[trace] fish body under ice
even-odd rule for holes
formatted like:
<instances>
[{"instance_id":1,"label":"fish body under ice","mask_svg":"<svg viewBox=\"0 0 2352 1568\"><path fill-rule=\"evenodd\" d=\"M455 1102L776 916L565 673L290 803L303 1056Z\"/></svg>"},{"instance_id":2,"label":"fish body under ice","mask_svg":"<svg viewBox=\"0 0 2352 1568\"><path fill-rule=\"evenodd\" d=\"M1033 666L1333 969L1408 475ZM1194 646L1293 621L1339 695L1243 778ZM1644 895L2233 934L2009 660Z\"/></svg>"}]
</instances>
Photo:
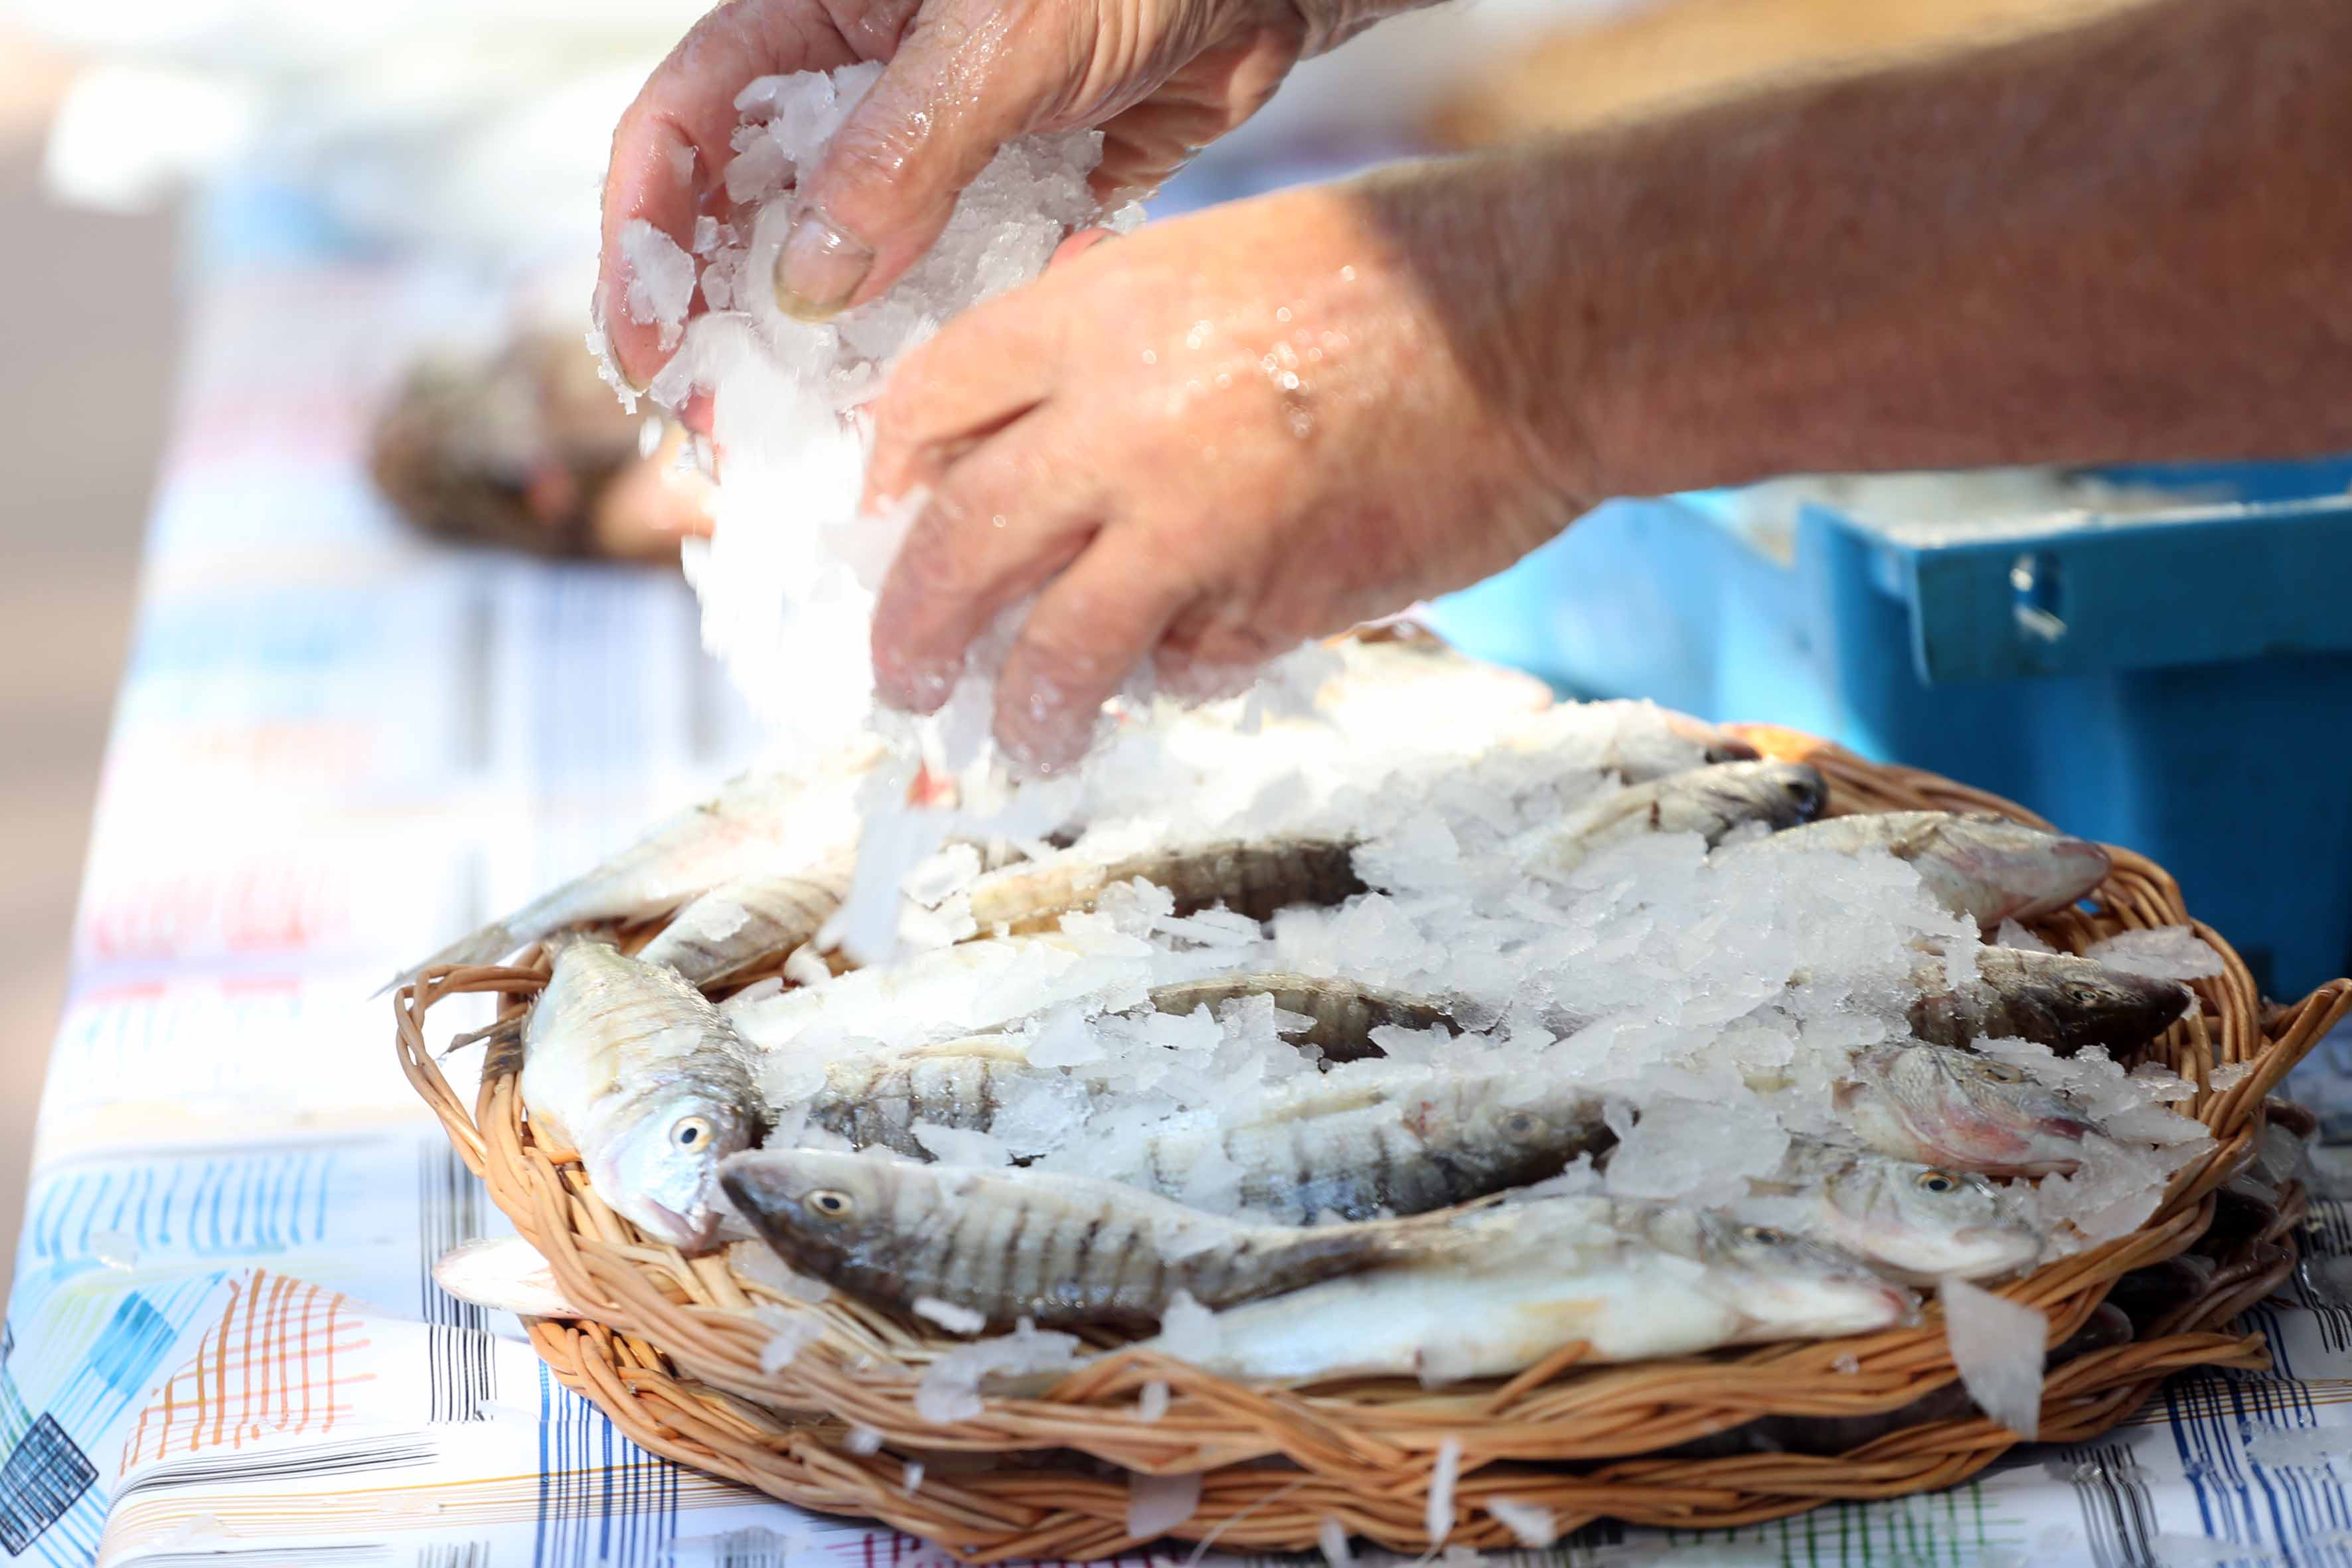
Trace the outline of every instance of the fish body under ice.
<instances>
[{"instance_id":1,"label":"fish body under ice","mask_svg":"<svg viewBox=\"0 0 2352 1568\"><path fill-rule=\"evenodd\" d=\"M2040 1044L2064 1057L2094 1045L2121 1056L2135 1051L2178 1021L2194 1002L2193 994L2177 982L2131 975L2081 956L1987 946L1975 952L1976 979L1957 990L1949 987L1941 957L1924 963L1914 973L1921 995L1908 1012L1913 1033L1928 1043L1965 1048L1979 1038L2019 1038Z\"/></svg>"},{"instance_id":2,"label":"fish body under ice","mask_svg":"<svg viewBox=\"0 0 2352 1568\"><path fill-rule=\"evenodd\" d=\"M1227 1377L1302 1384L1353 1376L1419 1376L1430 1383L1514 1373L1575 1342L1594 1363L1696 1353L1726 1345L1864 1332L1901 1322L1916 1307L1909 1292L1874 1274L1862 1260L1781 1232L1698 1211L1589 1196L1548 1198L1478 1210L1451 1218L1440 1237L1417 1237L1408 1259L1221 1311L1215 1321L1215 1347L1194 1363ZM1434 1216L1391 1224L1428 1226ZM1142 1348L1171 1350L1155 1339Z\"/></svg>"},{"instance_id":3,"label":"fish body under ice","mask_svg":"<svg viewBox=\"0 0 2352 1568\"><path fill-rule=\"evenodd\" d=\"M697 985L719 985L768 960L811 942L848 896L855 869L854 857L843 854L801 871L749 876L722 883L688 902L637 955L648 962L666 964Z\"/></svg>"},{"instance_id":4,"label":"fish body under ice","mask_svg":"<svg viewBox=\"0 0 2352 1568\"><path fill-rule=\"evenodd\" d=\"M1178 1126L1142 1137L1091 1168L1095 1173L1171 1196L1182 1196L1202 1171L1236 1173L1238 1202L1248 1210L1301 1225L1335 1215L1349 1220L1428 1213L1558 1175L1577 1156L1606 1150L1614 1142L1599 1100L1588 1092L1504 1074L1429 1067L1356 1079L1318 1076L1277 1089L1237 1121Z\"/></svg>"},{"instance_id":5,"label":"fish body under ice","mask_svg":"<svg viewBox=\"0 0 2352 1568\"><path fill-rule=\"evenodd\" d=\"M1527 834L1522 854L1531 866L1554 874L1565 873L1608 846L1647 833L1696 832L1712 847L1739 826L1759 823L1777 832L1815 820L1827 802L1827 785L1816 769L1801 763L1752 761L1722 763L1670 774L1611 793L1558 823Z\"/></svg>"},{"instance_id":6,"label":"fish body under ice","mask_svg":"<svg viewBox=\"0 0 2352 1568\"><path fill-rule=\"evenodd\" d=\"M1895 811L1834 817L1717 850L1718 858L1821 851L1854 855L1879 848L1913 866L1930 893L1949 911L1971 917L1987 931L2007 919L2025 920L2071 905L2095 889L2112 868L2108 854L2095 843L2034 829L1995 816Z\"/></svg>"},{"instance_id":7,"label":"fish body under ice","mask_svg":"<svg viewBox=\"0 0 2352 1568\"><path fill-rule=\"evenodd\" d=\"M1090 860L1076 851L1063 851L1044 860L1018 863L982 877L970 888L970 913L979 931L1004 933L1051 929L1067 913L1091 909L1106 889L1139 878L1171 893L1179 917L1220 906L1261 922L1291 904L1336 905L1367 889L1353 869L1353 841L1330 837L1280 837L1262 841L1237 840L1157 849L1106 862Z\"/></svg>"},{"instance_id":8,"label":"fish body under ice","mask_svg":"<svg viewBox=\"0 0 2352 1568\"><path fill-rule=\"evenodd\" d=\"M1837 1106L1854 1135L1867 1146L1894 1157L1992 1175L2022 1176L2074 1173L2088 1152L2084 1140L2099 1131L2080 1104L2061 1092L2037 1083L2013 1064L1945 1047L1914 1044L1877 1046L1857 1053L1837 1094Z\"/></svg>"},{"instance_id":9,"label":"fish body under ice","mask_svg":"<svg viewBox=\"0 0 2352 1568\"><path fill-rule=\"evenodd\" d=\"M532 1005L524 1027L523 1102L546 1141L564 1142L578 1152L595 1193L614 1210L662 1241L690 1251L709 1246L719 1222L714 1205L717 1162L756 1142L764 1122L747 1050L730 1026L695 988L668 969L627 957L602 942L574 938L560 947L548 984Z\"/></svg>"},{"instance_id":10,"label":"fish body under ice","mask_svg":"<svg viewBox=\"0 0 2352 1568\"><path fill-rule=\"evenodd\" d=\"M1150 1005L1162 1014L1187 1015L1204 1005L1215 1013L1230 1003L1261 995L1268 997L1277 1010L1310 1020L1306 1028L1286 1035L1296 1044L1315 1048L1328 1062L1347 1063L1384 1055L1370 1037L1383 1026L1421 1031L1443 1026L1460 1033L1460 1026L1437 1000L1364 984L1351 980L1267 971L1235 974L1216 974L1155 987L1150 994Z\"/></svg>"},{"instance_id":11,"label":"fish body under ice","mask_svg":"<svg viewBox=\"0 0 2352 1568\"><path fill-rule=\"evenodd\" d=\"M795 1042L825 1044L852 1039L910 1046L938 1043L1069 1004L1098 1002L1114 1008L1144 1005L1152 983L1170 972L1230 966L1230 957L1207 949L1196 954L1171 953L1132 936L1090 931L1047 933L967 942L915 954L893 964L853 971L818 984L761 995L740 994L724 1004L724 1011L748 1042L763 1052L775 1053Z\"/></svg>"},{"instance_id":12,"label":"fish body under ice","mask_svg":"<svg viewBox=\"0 0 2352 1568\"><path fill-rule=\"evenodd\" d=\"M1395 1222L1305 1228L1249 1224L1210 1215L1113 1183L1027 1171L992 1172L899 1163L871 1155L790 1149L739 1154L721 1167L726 1194L791 1268L881 1303L909 1310L926 1298L967 1309L993 1322L1153 1324L1181 1292L1212 1308L1298 1288L1371 1263L1395 1250Z\"/></svg>"},{"instance_id":13,"label":"fish body under ice","mask_svg":"<svg viewBox=\"0 0 2352 1568\"><path fill-rule=\"evenodd\" d=\"M1184 1198L1203 1173L1232 1173L1240 1206L1292 1223L1425 1213L1554 1176L1580 1154L1601 1152L1614 1142L1597 1100L1586 1091L1507 1074L1430 1065L1387 1069L1373 1076L1310 1073L1275 1089L1244 1112L1213 1122L1193 1117L1089 1155L1087 1173L1173 1198ZM918 1161L931 1158L917 1132L919 1123L988 1133L1002 1106L1038 1085L1071 1083L1091 1095L1107 1091L1108 1080L1031 1065L1018 1037L995 1034L836 1060L824 1068L824 1082L800 1100L812 1123L861 1148L880 1146Z\"/></svg>"}]
</instances>

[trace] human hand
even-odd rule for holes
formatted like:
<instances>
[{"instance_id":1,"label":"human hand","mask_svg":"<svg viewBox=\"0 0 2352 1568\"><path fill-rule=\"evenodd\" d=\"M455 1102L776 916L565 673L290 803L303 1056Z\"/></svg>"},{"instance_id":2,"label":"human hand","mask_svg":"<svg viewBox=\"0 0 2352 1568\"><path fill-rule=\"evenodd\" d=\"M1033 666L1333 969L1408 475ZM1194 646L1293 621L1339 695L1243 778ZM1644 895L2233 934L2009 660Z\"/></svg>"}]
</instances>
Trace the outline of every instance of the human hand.
<instances>
[{"instance_id":1,"label":"human hand","mask_svg":"<svg viewBox=\"0 0 2352 1568\"><path fill-rule=\"evenodd\" d=\"M931 711L950 693L969 644L1009 605L1038 595L998 678L995 736L1014 761L1045 771L1072 763L1091 742L1100 704L1147 658L1171 689L1204 692L1295 645L1490 574L1567 524L1591 484L1559 458L1560 420L1535 389L1560 386L1564 364L1532 374L1522 360L1546 357L1505 299L1507 267L1482 214L1493 193L1462 194L1448 172L1423 171L1300 190L1206 212L1106 244L961 316L901 362L877 403L867 509L923 485L930 489L882 588L873 624L877 683L886 701Z\"/></svg>"},{"instance_id":2,"label":"human hand","mask_svg":"<svg viewBox=\"0 0 2352 1568\"><path fill-rule=\"evenodd\" d=\"M1106 144L1092 184L1105 202L1150 193L1200 147L1239 124L1265 102L1293 64L1406 0L732 0L704 17L650 78L617 127L603 201L598 312L621 370L644 386L662 362L656 329L604 306L628 281L619 236L630 220L644 218L685 247L698 215L730 217L723 186L740 89L759 76L887 60L880 80L844 124L823 162L798 180L794 229L779 261L779 301L792 313L818 318L877 296L931 246L962 190L1011 137L1098 125Z\"/></svg>"}]
</instances>

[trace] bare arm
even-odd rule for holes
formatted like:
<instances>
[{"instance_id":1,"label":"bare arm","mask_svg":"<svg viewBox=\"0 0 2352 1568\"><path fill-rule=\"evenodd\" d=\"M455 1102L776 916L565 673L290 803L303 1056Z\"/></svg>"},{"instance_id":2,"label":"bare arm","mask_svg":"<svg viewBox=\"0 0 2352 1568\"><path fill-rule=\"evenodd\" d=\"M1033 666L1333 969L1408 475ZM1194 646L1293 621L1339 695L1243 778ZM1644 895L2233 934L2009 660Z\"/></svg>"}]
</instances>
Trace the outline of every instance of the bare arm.
<instances>
[{"instance_id":1,"label":"bare arm","mask_svg":"<svg viewBox=\"0 0 2352 1568\"><path fill-rule=\"evenodd\" d=\"M1439 295L1436 308L1498 378L1496 387L1585 494L1635 493L1743 481L1777 473L1959 467L2002 463L2286 456L2352 448L2352 6L2342 0L2164 0L2074 32L1475 163L1438 200L1376 201L1397 224L1465 223L1487 227L1499 289L1471 309Z\"/></svg>"},{"instance_id":2,"label":"bare arm","mask_svg":"<svg viewBox=\"0 0 2352 1568\"><path fill-rule=\"evenodd\" d=\"M1794 91L1658 124L1287 192L1145 228L966 314L903 363L877 408L871 495L931 492L881 593L873 638L878 687L892 701L929 710L947 697L971 640L1010 604L1037 595L997 684L996 733L1013 756L1054 767L1085 750L1101 702L1139 661L1196 682L1504 567L1601 498L1739 482L1778 473L2294 454L2352 448L2352 0L2160 0L2095 26L1925 68Z\"/></svg>"}]
</instances>

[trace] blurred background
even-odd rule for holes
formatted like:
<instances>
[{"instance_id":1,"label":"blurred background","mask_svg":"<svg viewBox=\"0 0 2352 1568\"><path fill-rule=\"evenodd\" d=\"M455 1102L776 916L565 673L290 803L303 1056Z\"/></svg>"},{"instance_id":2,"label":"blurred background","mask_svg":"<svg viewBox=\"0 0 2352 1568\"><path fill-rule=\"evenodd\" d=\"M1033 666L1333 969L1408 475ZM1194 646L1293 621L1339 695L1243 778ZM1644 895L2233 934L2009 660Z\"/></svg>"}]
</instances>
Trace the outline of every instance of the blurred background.
<instances>
[{"instance_id":1,"label":"blurred background","mask_svg":"<svg viewBox=\"0 0 2352 1568\"><path fill-rule=\"evenodd\" d=\"M671 490L632 481L636 435L589 379L572 444L555 456L453 450L452 427L482 426L482 400L496 395L561 404L587 373L577 345L593 257L594 199L611 123L646 72L702 8L691 0L432 0L336 7L299 0L0 0L0 235L9 372L0 402L0 855L10 891L0 916L0 1291L21 1205L26 1140L58 1005L90 802L132 599L141 530L173 396L182 289L190 270L217 264L259 210L311 226L342 247L461 254L508 303L474 363L506 354L504 377L479 373L380 440L374 465L390 500L422 526L502 546L674 555L674 544L642 514L678 504ZM2124 0L1469 0L1386 26L1301 70L1266 113L1181 178L1154 210L1175 211L1416 150L1473 147L2059 24ZM554 348L518 356L515 344L533 337Z\"/></svg>"}]
</instances>

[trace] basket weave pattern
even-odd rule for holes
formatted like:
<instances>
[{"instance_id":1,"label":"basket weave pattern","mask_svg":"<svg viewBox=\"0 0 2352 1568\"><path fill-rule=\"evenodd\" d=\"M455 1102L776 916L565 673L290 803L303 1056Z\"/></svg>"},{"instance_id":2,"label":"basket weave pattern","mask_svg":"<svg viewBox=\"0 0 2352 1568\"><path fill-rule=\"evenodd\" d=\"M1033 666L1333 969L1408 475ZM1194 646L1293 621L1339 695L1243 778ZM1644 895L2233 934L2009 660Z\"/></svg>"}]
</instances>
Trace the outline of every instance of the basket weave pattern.
<instances>
[{"instance_id":1,"label":"basket weave pattern","mask_svg":"<svg viewBox=\"0 0 2352 1568\"><path fill-rule=\"evenodd\" d=\"M957 1341L928 1324L835 1295L820 1305L787 1300L730 1268L724 1254L690 1258L642 1237L593 1194L571 1152L537 1143L519 1097L520 1052L493 1046L474 1105L464 1104L437 1068L424 1019L436 1001L461 993L497 993L502 1016L521 1012L546 980L544 963L436 969L394 996L400 1062L473 1170L589 1321L532 1321L531 1341L551 1369L648 1449L815 1510L879 1519L979 1563L1020 1558L1096 1559L1129 1550L1126 1471L1205 1474L1197 1511L1172 1534L1246 1552L1311 1548L1325 1520L1401 1552L1428 1550L1427 1495L1443 1445L1460 1445L1450 1542L1496 1550L1517 1542L1482 1504L1494 1497L1549 1507L1563 1530L1598 1517L1688 1529L1735 1525L1795 1513L1832 1500L1886 1498L1962 1481L2018 1440L1975 1414L1907 1426L1835 1456L1768 1452L1705 1459L1657 1453L1765 1415L1865 1416L1897 1409L1956 1380L1939 1315L1874 1335L1612 1366L1579 1367L1574 1347L1514 1378L1427 1390L1413 1382L1360 1381L1301 1391L1241 1385L1140 1351L1097 1359L1036 1397L991 1397L971 1419L937 1426L918 1414L915 1376ZM2197 924L2227 967L2194 986L2201 1005L2147 1052L2200 1087L2187 1109L2214 1133L2213 1147L2179 1172L2158 1211L2142 1229L1996 1288L2047 1314L2053 1346L2081 1327L2119 1277L2195 1247L2214 1217L2214 1193L2252 1157L2264 1096L2352 1005L2352 980L2266 1014L2250 973L2219 934ZM2195 1366L2261 1369L2268 1357L2261 1335L2233 1331L2230 1321L2277 1286L2294 1264L2291 1213L2258 1245L2222 1263L2209 1288L2127 1343L2075 1356L2049 1375L2040 1428L2043 1440L2083 1440L2126 1418L2170 1374ZM1747 735L1768 753L1811 761L1831 783L1831 811L1989 810L2046 826L2012 804L1923 773L1876 766L1801 734L1754 728ZM2171 878L2140 856L2118 849L2094 915L2068 910L2035 924L2053 945L2075 952L2119 931L2191 922ZM761 1361L784 1314L819 1317L823 1334L772 1374ZM1138 1397L1154 1381L1171 1391L1164 1414L1146 1420ZM2210 1086L2215 1068L2250 1066L2227 1090Z\"/></svg>"}]
</instances>

